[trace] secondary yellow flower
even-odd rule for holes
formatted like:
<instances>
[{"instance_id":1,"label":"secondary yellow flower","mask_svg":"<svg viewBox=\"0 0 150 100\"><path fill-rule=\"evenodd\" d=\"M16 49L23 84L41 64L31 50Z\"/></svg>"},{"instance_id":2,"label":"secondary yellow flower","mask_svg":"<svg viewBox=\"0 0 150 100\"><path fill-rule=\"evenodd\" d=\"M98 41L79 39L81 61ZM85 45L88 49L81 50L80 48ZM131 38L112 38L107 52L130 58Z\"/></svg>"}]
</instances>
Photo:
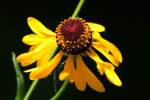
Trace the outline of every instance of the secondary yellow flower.
<instances>
[{"instance_id":1,"label":"secondary yellow flower","mask_svg":"<svg viewBox=\"0 0 150 100\"><path fill-rule=\"evenodd\" d=\"M17 57L17 61L21 63L22 66L27 66L35 62L37 62L37 67L24 71L26 72L30 72L30 79L32 80L41 79L46 77L52 73L60 62L64 54L68 57L67 58L65 62L64 68L60 74L59 75L59 79L62 80L68 80L72 83L74 83L78 90L84 91L86 87L87 84L93 89L99 92L104 92L105 90L104 86L103 85L99 79L93 74L84 62L82 58L82 56L88 56L96 62L96 67L100 75L106 74L105 75L110 82L117 86L121 86L123 84L122 83L119 78L115 72L115 68L114 66L118 67L118 66L122 61L122 56L120 52L115 45L114 45L105 39L100 35L100 31L101 32L105 31L105 27L99 24L88 22L80 18L68 18L68 19L61 22L56 29L56 33L46 28L41 22L36 19L32 17L28 17L27 21L29 26L31 29L35 34L30 34L23 37L23 42L26 44L31 46L28 52L22 54ZM59 48L59 50L57 54L51 59L49 59L49 57L52 52L54 48ZM99 52L103 54L110 62L103 61L100 57L96 52ZM90 66L88 67L92 67L94 66Z\"/></svg>"}]
</instances>

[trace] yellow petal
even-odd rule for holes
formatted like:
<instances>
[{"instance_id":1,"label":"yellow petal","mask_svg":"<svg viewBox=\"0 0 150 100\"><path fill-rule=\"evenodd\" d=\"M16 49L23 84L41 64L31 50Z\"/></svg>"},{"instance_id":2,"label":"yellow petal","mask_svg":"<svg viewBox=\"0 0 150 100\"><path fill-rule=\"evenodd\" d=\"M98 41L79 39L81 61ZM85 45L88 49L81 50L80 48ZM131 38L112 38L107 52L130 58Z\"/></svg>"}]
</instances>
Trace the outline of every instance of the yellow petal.
<instances>
[{"instance_id":1,"label":"yellow petal","mask_svg":"<svg viewBox=\"0 0 150 100\"><path fill-rule=\"evenodd\" d=\"M23 71L26 73L28 73L38 69L37 67L35 68L30 69Z\"/></svg>"},{"instance_id":2,"label":"yellow petal","mask_svg":"<svg viewBox=\"0 0 150 100\"><path fill-rule=\"evenodd\" d=\"M42 35L46 36L45 35L51 36L55 36L55 33L52 31L48 29L38 20L33 17L28 17L27 20L29 26L33 32L39 35L44 36Z\"/></svg>"},{"instance_id":3,"label":"yellow petal","mask_svg":"<svg viewBox=\"0 0 150 100\"><path fill-rule=\"evenodd\" d=\"M92 35L93 40L99 41L99 40L101 37L100 33L96 32L93 32Z\"/></svg>"},{"instance_id":4,"label":"yellow petal","mask_svg":"<svg viewBox=\"0 0 150 100\"><path fill-rule=\"evenodd\" d=\"M59 80L61 81L67 79L67 78L69 75L69 73L64 71L62 71L59 76Z\"/></svg>"},{"instance_id":5,"label":"yellow petal","mask_svg":"<svg viewBox=\"0 0 150 100\"><path fill-rule=\"evenodd\" d=\"M110 51L119 62L121 63L123 59L122 58L121 52L119 50L115 45L108 41L104 39L103 38L103 43L108 47Z\"/></svg>"},{"instance_id":6,"label":"yellow petal","mask_svg":"<svg viewBox=\"0 0 150 100\"><path fill-rule=\"evenodd\" d=\"M22 53L24 54L20 54L17 58L17 61L21 63L21 66L24 66L22 67L27 66L35 62L37 59L39 55L36 55L32 53Z\"/></svg>"},{"instance_id":7,"label":"yellow petal","mask_svg":"<svg viewBox=\"0 0 150 100\"><path fill-rule=\"evenodd\" d=\"M119 50L115 45L105 39L100 36L100 34L95 32L93 36L94 36L94 38L98 39L100 43L102 43L113 55L117 60L121 63L123 59L122 58L121 52Z\"/></svg>"},{"instance_id":8,"label":"yellow petal","mask_svg":"<svg viewBox=\"0 0 150 100\"><path fill-rule=\"evenodd\" d=\"M80 55L77 56L77 61L80 65L80 70L83 72L79 74L81 75L79 76L81 76L86 79L87 84L93 89L99 92L104 92L105 90L104 86L103 85L97 78L87 67L84 63Z\"/></svg>"},{"instance_id":9,"label":"yellow petal","mask_svg":"<svg viewBox=\"0 0 150 100\"><path fill-rule=\"evenodd\" d=\"M80 62L79 60L81 59L77 59L80 57L77 57L76 68L76 77L75 84L78 89L82 91L84 91L86 87L86 79L84 74L83 76L84 68L82 66L81 60Z\"/></svg>"},{"instance_id":10,"label":"yellow petal","mask_svg":"<svg viewBox=\"0 0 150 100\"><path fill-rule=\"evenodd\" d=\"M122 82L121 81L115 72L116 71L106 68L105 69L105 73L108 80L112 83L117 86L122 86Z\"/></svg>"},{"instance_id":11,"label":"yellow petal","mask_svg":"<svg viewBox=\"0 0 150 100\"><path fill-rule=\"evenodd\" d=\"M102 66L103 70L106 68L110 70L114 70L115 68L111 63L107 62L104 62L99 65Z\"/></svg>"},{"instance_id":12,"label":"yellow petal","mask_svg":"<svg viewBox=\"0 0 150 100\"><path fill-rule=\"evenodd\" d=\"M44 52L41 54L44 56L40 56L37 62L37 66L40 66L45 63L49 61L50 59L50 55L55 48L57 48L57 44L55 40L54 42L50 42L52 43L48 45L50 45L49 48L48 48L42 51Z\"/></svg>"},{"instance_id":13,"label":"yellow petal","mask_svg":"<svg viewBox=\"0 0 150 100\"><path fill-rule=\"evenodd\" d=\"M54 41L50 40L48 41L47 41L43 43L38 46L33 50L27 53L20 54L17 58L17 61L21 63L22 66L27 66L33 63L38 59L39 59L39 57L43 56L43 52L46 50L48 50L52 42L53 43L57 41L52 40Z\"/></svg>"},{"instance_id":14,"label":"yellow petal","mask_svg":"<svg viewBox=\"0 0 150 100\"><path fill-rule=\"evenodd\" d=\"M59 78L61 80L65 80L66 78L70 80L74 80L75 70L73 62L73 58L72 55L69 54L67 59L65 63L64 70L60 73Z\"/></svg>"},{"instance_id":15,"label":"yellow petal","mask_svg":"<svg viewBox=\"0 0 150 100\"><path fill-rule=\"evenodd\" d=\"M95 51L90 48L89 48L87 52L86 50L86 54L95 61L101 63L103 62L101 58L97 55Z\"/></svg>"},{"instance_id":16,"label":"yellow petal","mask_svg":"<svg viewBox=\"0 0 150 100\"><path fill-rule=\"evenodd\" d=\"M101 67L100 63L97 63L97 66L96 66L100 75L103 75L102 65Z\"/></svg>"},{"instance_id":17,"label":"yellow petal","mask_svg":"<svg viewBox=\"0 0 150 100\"><path fill-rule=\"evenodd\" d=\"M82 78L78 75L79 76L75 78L77 79L73 81L75 81L75 85L78 90L83 91L85 90L86 86L86 81L82 80ZM81 73L76 73L79 74L81 75Z\"/></svg>"},{"instance_id":18,"label":"yellow petal","mask_svg":"<svg viewBox=\"0 0 150 100\"><path fill-rule=\"evenodd\" d=\"M63 55L63 53L61 50L52 60L39 67L35 68L35 70L31 70L30 77L31 80L41 79L47 77L50 73L51 75L51 73L56 67L60 62L61 59Z\"/></svg>"},{"instance_id":19,"label":"yellow petal","mask_svg":"<svg viewBox=\"0 0 150 100\"><path fill-rule=\"evenodd\" d=\"M101 32L105 31L105 27L99 24L90 22L87 22L87 23L91 29L92 31Z\"/></svg>"},{"instance_id":20,"label":"yellow petal","mask_svg":"<svg viewBox=\"0 0 150 100\"><path fill-rule=\"evenodd\" d=\"M38 45L43 42L46 41L47 41L47 39L35 34L31 34L24 36L22 41L24 41L22 42L28 45ZM50 39L51 39L51 38L50 37Z\"/></svg>"},{"instance_id":21,"label":"yellow petal","mask_svg":"<svg viewBox=\"0 0 150 100\"><path fill-rule=\"evenodd\" d=\"M100 74L103 75L103 73L102 69L100 65L100 63L103 63L102 59L97 55L95 51L90 48L88 49L90 50L86 51L86 54L96 62L97 66L96 66Z\"/></svg>"},{"instance_id":22,"label":"yellow petal","mask_svg":"<svg viewBox=\"0 0 150 100\"><path fill-rule=\"evenodd\" d=\"M93 42L92 46L100 52L112 63L116 66L120 65L119 64L119 61L115 59L113 55L112 55L108 52L107 52L105 48L104 48L100 45L96 43Z\"/></svg>"}]
</instances>

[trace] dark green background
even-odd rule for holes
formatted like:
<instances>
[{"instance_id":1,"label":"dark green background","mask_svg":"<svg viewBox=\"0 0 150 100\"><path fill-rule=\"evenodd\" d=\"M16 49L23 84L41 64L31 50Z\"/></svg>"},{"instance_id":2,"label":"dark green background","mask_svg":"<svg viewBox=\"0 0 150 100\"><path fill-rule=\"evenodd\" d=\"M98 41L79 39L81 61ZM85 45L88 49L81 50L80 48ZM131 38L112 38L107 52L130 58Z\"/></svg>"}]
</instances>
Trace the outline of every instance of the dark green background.
<instances>
[{"instance_id":1,"label":"dark green background","mask_svg":"<svg viewBox=\"0 0 150 100\"><path fill-rule=\"evenodd\" d=\"M148 16L149 8L146 2L117 1L101 0L87 0L87 1L80 12L79 16L89 21L100 23L105 26L108 33L102 35L119 47L122 53L124 58L123 62L120 66L116 71L123 83L123 87L119 88L108 82L105 77L99 76L103 83L106 88L106 93L100 93L96 92L88 87L87 86L86 91L82 92L78 91L74 86L75 85L70 85L60 99L61 100L65 100L90 99L94 100L121 99L135 97L133 98L141 97L146 98L149 93L147 92L150 88L149 85L150 81L149 74L150 67L148 63L149 59L149 42L148 44L150 29L150 16ZM54 30L60 21L71 16L74 9L77 4L78 0L40 0L42 1L34 0L1 0L0 7L0 100L13 100L15 96L16 89L16 85L15 72L12 65L11 60L11 52L13 51L19 54L26 51L28 47L21 42L21 38L25 35L31 33L31 31L27 25L26 20L27 16L32 16L38 19L44 23L50 29ZM32 95L31 100L48 100L53 94L52 85L52 80L47 78L40 81L38 86ZM27 89L30 83L28 79L28 75L24 74L26 81L26 87Z\"/></svg>"}]
</instances>

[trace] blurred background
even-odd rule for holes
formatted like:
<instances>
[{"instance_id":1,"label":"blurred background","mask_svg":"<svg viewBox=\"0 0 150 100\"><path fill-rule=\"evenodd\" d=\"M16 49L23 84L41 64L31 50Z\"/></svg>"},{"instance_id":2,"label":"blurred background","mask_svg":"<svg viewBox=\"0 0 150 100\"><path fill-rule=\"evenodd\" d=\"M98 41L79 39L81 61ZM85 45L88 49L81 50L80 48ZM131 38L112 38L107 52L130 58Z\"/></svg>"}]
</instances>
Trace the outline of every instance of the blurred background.
<instances>
[{"instance_id":1,"label":"blurred background","mask_svg":"<svg viewBox=\"0 0 150 100\"><path fill-rule=\"evenodd\" d=\"M107 33L101 35L116 45L121 51L123 55L124 60L120 67L115 70L123 83L123 86L120 88L113 85L107 81L105 77L97 76L101 78L103 83L106 88L106 93L100 93L96 92L87 86L86 91L82 92L78 91L75 86L70 84L65 92L61 97L60 100L70 100L84 99L88 98L94 100L102 99L100 100L113 99L129 98L134 97L134 98L141 97L146 98L148 95L149 86L150 82L149 73L150 67L148 63L149 59L149 41L148 43L150 30L150 23L149 8L148 3L144 2L140 2L105 0L86 0L84 5L78 16L90 21L94 22L99 23L105 26ZM13 100L15 96L16 90L16 80L15 71L12 64L11 57L11 52L14 51L17 55L27 51L28 47L21 42L22 37L27 34L31 33L26 21L27 17L32 16L40 20L46 26L54 31L60 21L71 16L79 0L16 0L1 0L0 7L0 55L0 92L0 100ZM49 100L49 97L53 96L54 93L52 83L52 78L49 77L40 81L38 85L30 99L33 100ZM26 85L27 90L31 82L28 79L28 75L24 74ZM22 71L24 70L22 67Z\"/></svg>"}]
</instances>

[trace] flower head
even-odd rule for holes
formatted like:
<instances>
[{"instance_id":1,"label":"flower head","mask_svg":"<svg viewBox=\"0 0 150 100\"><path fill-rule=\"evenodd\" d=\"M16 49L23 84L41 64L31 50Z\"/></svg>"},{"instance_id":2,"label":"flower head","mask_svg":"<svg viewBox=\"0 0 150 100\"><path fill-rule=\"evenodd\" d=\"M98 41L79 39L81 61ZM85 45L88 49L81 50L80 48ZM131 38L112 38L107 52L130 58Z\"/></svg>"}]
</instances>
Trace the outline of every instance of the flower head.
<instances>
[{"instance_id":1,"label":"flower head","mask_svg":"<svg viewBox=\"0 0 150 100\"><path fill-rule=\"evenodd\" d=\"M57 28L56 33L56 37L58 45L61 47L64 52L67 52L74 55L77 54L81 53L85 50L88 49L91 44L92 38L92 32L89 27L87 23L83 19L79 18L70 18L68 19L63 21Z\"/></svg>"},{"instance_id":2,"label":"flower head","mask_svg":"<svg viewBox=\"0 0 150 100\"><path fill-rule=\"evenodd\" d=\"M60 62L64 54L67 55L67 60L66 58L64 68L62 71L59 75L59 79L62 80L68 80L72 83L74 83L78 90L84 91L86 87L87 84L93 89L99 92L103 92L106 90L105 89L102 83L93 73L88 67L92 67L90 66L87 67L82 58L82 56L88 56L96 62L96 67L101 76L105 74L108 80L112 83L117 86L121 86L123 84L122 83L119 78L115 72L115 65L117 68L122 61L122 56L120 52L116 46L105 39L100 35L100 31L101 32L105 31L105 27L99 24L88 22L80 18L70 18L65 20L61 22L56 29L56 33L46 28L41 22L36 19L30 16L27 20L28 24L31 29L35 34L30 34L23 37L23 42L26 44L31 46L28 52L26 53L20 54L17 58L18 62L20 62L22 66L27 66L35 62L37 63L37 67L24 71L26 72L30 72L30 79L32 80L41 79L46 77L52 73ZM51 59L49 59L49 57L52 52L54 48L58 48L59 47L60 48L57 54ZM97 51L103 54L110 62L104 61L100 58L100 56L95 52Z\"/></svg>"}]
</instances>

